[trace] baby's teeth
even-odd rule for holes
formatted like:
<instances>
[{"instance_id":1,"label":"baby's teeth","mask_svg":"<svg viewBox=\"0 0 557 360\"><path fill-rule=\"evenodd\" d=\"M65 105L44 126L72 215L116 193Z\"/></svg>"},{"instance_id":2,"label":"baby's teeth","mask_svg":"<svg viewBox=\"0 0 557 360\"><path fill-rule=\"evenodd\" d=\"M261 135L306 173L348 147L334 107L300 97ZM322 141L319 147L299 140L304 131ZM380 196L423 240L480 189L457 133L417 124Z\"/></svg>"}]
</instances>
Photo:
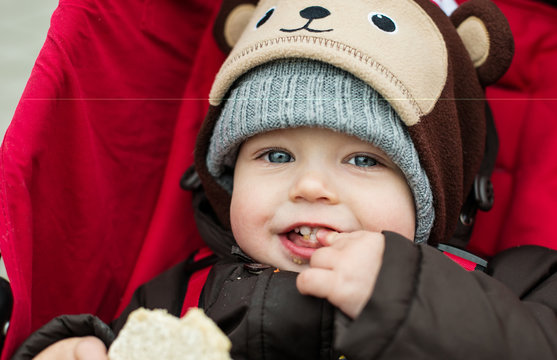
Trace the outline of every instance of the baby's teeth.
<instances>
[{"instance_id":1,"label":"baby's teeth","mask_svg":"<svg viewBox=\"0 0 557 360\"><path fill-rule=\"evenodd\" d=\"M306 226L303 226L295 228L295 232L297 232L302 235L305 240L310 240L314 242L317 242L316 233L318 232L319 228L320 227L311 228L313 227Z\"/></svg>"},{"instance_id":2,"label":"baby's teeth","mask_svg":"<svg viewBox=\"0 0 557 360\"><path fill-rule=\"evenodd\" d=\"M300 229L300 234L304 236L309 235L312 231L312 229L310 227L306 226L301 226Z\"/></svg>"}]
</instances>

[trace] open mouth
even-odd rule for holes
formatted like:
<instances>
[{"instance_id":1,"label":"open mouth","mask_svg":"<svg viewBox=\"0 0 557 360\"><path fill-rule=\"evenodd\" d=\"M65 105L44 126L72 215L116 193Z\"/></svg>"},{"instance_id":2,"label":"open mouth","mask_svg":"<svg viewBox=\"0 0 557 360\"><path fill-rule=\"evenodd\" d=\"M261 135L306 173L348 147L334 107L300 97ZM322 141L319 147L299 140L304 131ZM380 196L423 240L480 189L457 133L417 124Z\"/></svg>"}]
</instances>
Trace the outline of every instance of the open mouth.
<instances>
[{"instance_id":1,"label":"open mouth","mask_svg":"<svg viewBox=\"0 0 557 360\"><path fill-rule=\"evenodd\" d=\"M290 256L293 262L300 265L309 263L311 256L315 250L323 246L319 242L316 234L321 229L325 229L330 230L330 229L318 226L314 227L308 226L299 226L284 234L285 235L282 242L284 247L288 250Z\"/></svg>"},{"instance_id":2,"label":"open mouth","mask_svg":"<svg viewBox=\"0 0 557 360\"><path fill-rule=\"evenodd\" d=\"M300 226L302 227L297 227L287 234L287 238L291 241L300 246L315 248L320 247L316 234L320 227Z\"/></svg>"}]
</instances>

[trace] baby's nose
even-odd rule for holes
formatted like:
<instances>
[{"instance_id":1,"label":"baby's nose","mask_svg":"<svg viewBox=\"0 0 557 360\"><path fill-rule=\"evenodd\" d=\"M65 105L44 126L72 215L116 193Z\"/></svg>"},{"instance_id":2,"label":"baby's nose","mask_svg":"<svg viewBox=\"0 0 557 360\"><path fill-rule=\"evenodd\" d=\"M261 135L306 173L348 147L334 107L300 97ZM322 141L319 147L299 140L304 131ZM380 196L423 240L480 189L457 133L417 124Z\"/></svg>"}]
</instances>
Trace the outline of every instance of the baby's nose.
<instances>
[{"instance_id":1,"label":"baby's nose","mask_svg":"<svg viewBox=\"0 0 557 360\"><path fill-rule=\"evenodd\" d=\"M289 194L291 201L295 201L322 202L332 204L339 202L339 196L334 186L325 174L314 171L307 171L300 175L294 182L291 187Z\"/></svg>"},{"instance_id":2,"label":"baby's nose","mask_svg":"<svg viewBox=\"0 0 557 360\"><path fill-rule=\"evenodd\" d=\"M300 11L300 16L303 18L310 20L325 18L331 14L329 10L320 6L312 6L304 9Z\"/></svg>"}]
</instances>

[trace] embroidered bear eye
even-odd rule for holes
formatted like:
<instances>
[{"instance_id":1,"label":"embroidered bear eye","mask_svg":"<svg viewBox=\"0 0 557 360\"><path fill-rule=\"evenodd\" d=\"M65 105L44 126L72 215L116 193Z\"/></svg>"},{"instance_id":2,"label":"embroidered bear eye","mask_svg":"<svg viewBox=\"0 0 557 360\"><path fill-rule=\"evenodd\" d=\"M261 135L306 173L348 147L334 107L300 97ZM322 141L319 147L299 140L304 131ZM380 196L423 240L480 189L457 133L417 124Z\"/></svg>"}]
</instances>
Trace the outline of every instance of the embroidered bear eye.
<instances>
[{"instance_id":1,"label":"embroidered bear eye","mask_svg":"<svg viewBox=\"0 0 557 360\"><path fill-rule=\"evenodd\" d=\"M262 18L258 21L256 25L256 29L263 25L264 24L270 19L274 12L276 8L277 7L272 7L266 12Z\"/></svg>"},{"instance_id":2,"label":"embroidered bear eye","mask_svg":"<svg viewBox=\"0 0 557 360\"><path fill-rule=\"evenodd\" d=\"M396 24L391 18L384 14L371 12L368 16L368 20L371 21L369 22L381 30L388 33L394 33L398 30Z\"/></svg>"}]
</instances>

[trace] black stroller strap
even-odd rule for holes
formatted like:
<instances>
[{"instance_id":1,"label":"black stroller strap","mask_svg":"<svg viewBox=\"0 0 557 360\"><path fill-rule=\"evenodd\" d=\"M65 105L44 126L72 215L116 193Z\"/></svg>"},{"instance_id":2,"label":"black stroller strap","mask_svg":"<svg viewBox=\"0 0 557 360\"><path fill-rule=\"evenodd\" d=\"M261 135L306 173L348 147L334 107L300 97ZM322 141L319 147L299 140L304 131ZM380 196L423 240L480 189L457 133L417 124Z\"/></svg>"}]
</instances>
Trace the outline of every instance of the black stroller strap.
<instances>
[{"instance_id":1,"label":"black stroller strap","mask_svg":"<svg viewBox=\"0 0 557 360\"><path fill-rule=\"evenodd\" d=\"M451 239L445 244L460 249L466 249L471 236L475 221L477 210L488 211L492 208L494 201L494 196L493 185L490 179L494 169L499 145L499 141L492 113L490 108L486 101L485 112L486 110L486 142L484 156L478 173L475 178L473 185L462 208L455 232Z\"/></svg>"}]
</instances>

